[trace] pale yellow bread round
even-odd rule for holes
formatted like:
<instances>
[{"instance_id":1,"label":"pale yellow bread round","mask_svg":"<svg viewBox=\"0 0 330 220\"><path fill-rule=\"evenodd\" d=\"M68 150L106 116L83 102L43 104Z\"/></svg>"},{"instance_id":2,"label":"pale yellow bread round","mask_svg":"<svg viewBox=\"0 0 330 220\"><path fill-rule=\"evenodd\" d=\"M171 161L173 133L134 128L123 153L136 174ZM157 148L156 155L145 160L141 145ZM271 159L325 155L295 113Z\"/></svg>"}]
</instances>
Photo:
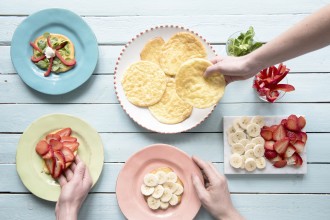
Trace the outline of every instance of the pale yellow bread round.
<instances>
[{"instance_id":1,"label":"pale yellow bread round","mask_svg":"<svg viewBox=\"0 0 330 220\"><path fill-rule=\"evenodd\" d=\"M153 105L157 103L162 97L165 91L166 87L166 79L165 74L162 70L158 65L148 61L138 61L129 66L129 67L125 72L122 81L122 85L126 96L129 101L133 104L141 107L145 107Z\"/></svg>"},{"instance_id":2,"label":"pale yellow bread round","mask_svg":"<svg viewBox=\"0 0 330 220\"><path fill-rule=\"evenodd\" d=\"M67 44L70 51L70 53L69 55L63 54L63 58L65 59L69 59L70 60L74 59L75 55L74 45L70 40L70 39L65 36L61 34L57 34L51 33L50 34L51 39L55 37L58 39L58 42L67 41L69 42ZM59 69L59 70L53 72L59 73L64 72L65 72L73 68L75 66L67 66L63 64L64 66L64 67ZM36 38L34 42L36 46L39 40L45 40L43 41L47 42L47 39L42 35L37 38ZM37 50L33 49L33 53L35 57L38 52Z\"/></svg>"},{"instance_id":3,"label":"pale yellow bread round","mask_svg":"<svg viewBox=\"0 0 330 220\"><path fill-rule=\"evenodd\" d=\"M175 79L170 77L167 77L168 81L167 82L167 86L164 94L159 102L154 105L150 106L149 105L149 109L152 114L156 119L162 123L169 124L174 124L179 123L183 121L191 115L193 108L191 105L185 102L177 95L175 87Z\"/></svg>"},{"instance_id":4,"label":"pale yellow bread round","mask_svg":"<svg viewBox=\"0 0 330 220\"><path fill-rule=\"evenodd\" d=\"M165 43L165 41L160 37L156 37L156 38L149 40L142 50L140 54L141 61L142 60L149 61L159 65L159 60L162 48L162 47Z\"/></svg>"},{"instance_id":5,"label":"pale yellow bread round","mask_svg":"<svg viewBox=\"0 0 330 220\"><path fill-rule=\"evenodd\" d=\"M200 40L195 36L197 35L187 32L179 32L174 35L163 45L159 61L161 67L167 75L176 75L182 63L189 59L194 58L206 58L207 55L206 50Z\"/></svg>"},{"instance_id":6,"label":"pale yellow bread round","mask_svg":"<svg viewBox=\"0 0 330 220\"><path fill-rule=\"evenodd\" d=\"M155 169L150 172L150 173L155 174L159 171L162 171L166 173L173 172L175 172L169 167L161 167L156 169ZM177 177L177 182L175 183L182 185L180 186L184 187L184 185L182 181L179 177L178 175ZM176 196L178 197L178 205L181 202L182 198L183 193L182 195L181 193L181 195ZM144 196L146 200L149 197L145 196Z\"/></svg>"},{"instance_id":7,"label":"pale yellow bread round","mask_svg":"<svg viewBox=\"0 0 330 220\"><path fill-rule=\"evenodd\" d=\"M181 99L193 106L197 108L207 108L212 106L216 104L222 97L224 93L226 84L224 76L222 74L216 73L208 77L203 77L204 71L213 64L209 61L204 59L199 58L195 58L189 60L182 64L176 77L176 89L177 93Z\"/></svg>"}]
</instances>

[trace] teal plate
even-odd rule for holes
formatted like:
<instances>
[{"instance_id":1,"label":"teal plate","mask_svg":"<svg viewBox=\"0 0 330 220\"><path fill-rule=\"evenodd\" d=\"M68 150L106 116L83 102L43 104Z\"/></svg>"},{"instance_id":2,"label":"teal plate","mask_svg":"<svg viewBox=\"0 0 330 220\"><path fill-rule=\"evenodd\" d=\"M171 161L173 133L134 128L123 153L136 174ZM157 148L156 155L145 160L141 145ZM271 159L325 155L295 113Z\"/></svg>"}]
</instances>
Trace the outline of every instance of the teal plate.
<instances>
[{"instance_id":1,"label":"teal plate","mask_svg":"<svg viewBox=\"0 0 330 220\"><path fill-rule=\"evenodd\" d=\"M14 66L21 79L30 87L42 93L53 95L58 95L67 93L75 89L87 81L92 74L96 66L98 59L98 47L97 40L93 32L86 22L78 15L68 10L55 8L53 9L48 9L37 12L31 15L22 22L17 28L13 36L11 46L11 58ZM51 73L49 77L44 77L45 70L39 68L30 60L33 52L29 43L46 32L61 34L65 35L73 42L75 50L75 58L77 62L73 69L60 74Z\"/></svg>"}]
</instances>

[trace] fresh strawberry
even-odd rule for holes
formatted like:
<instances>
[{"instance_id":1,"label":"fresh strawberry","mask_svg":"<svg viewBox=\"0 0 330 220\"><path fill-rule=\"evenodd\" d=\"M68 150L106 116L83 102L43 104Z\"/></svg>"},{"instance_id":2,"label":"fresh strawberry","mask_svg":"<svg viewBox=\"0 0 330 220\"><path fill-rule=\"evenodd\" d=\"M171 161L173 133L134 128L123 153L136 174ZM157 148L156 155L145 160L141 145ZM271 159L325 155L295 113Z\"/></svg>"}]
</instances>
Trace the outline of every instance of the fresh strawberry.
<instances>
[{"instance_id":1,"label":"fresh strawberry","mask_svg":"<svg viewBox=\"0 0 330 220\"><path fill-rule=\"evenodd\" d=\"M68 148L67 147L63 147L62 151L64 158L66 162L71 162L73 161L75 156L74 155L72 151Z\"/></svg>"},{"instance_id":2,"label":"fresh strawberry","mask_svg":"<svg viewBox=\"0 0 330 220\"><path fill-rule=\"evenodd\" d=\"M304 152L305 144L303 141L296 141L296 143L294 145L295 149L296 147L296 152L299 153L300 153Z\"/></svg>"},{"instance_id":3,"label":"fresh strawberry","mask_svg":"<svg viewBox=\"0 0 330 220\"><path fill-rule=\"evenodd\" d=\"M50 140L55 140L60 141L61 139L61 137L59 135L55 134L49 134L46 136L46 140L49 144L50 142Z\"/></svg>"},{"instance_id":4,"label":"fresh strawberry","mask_svg":"<svg viewBox=\"0 0 330 220\"><path fill-rule=\"evenodd\" d=\"M272 126L271 125L269 129L271 129L269 130L273 132L277 129L278 125L273 125Z\"/></svg>"},{"instance_id":5,"label":"fresh strawberry","mask_svg":"<svg viewBox=\"0 0 330 220\"><path fill-rule=\"evenodd\" d=\"M307 139L307 134L304 132L300 132L299 134L301 137L301 141L305 143L306 143Z\"/></svg>"},{"instance_id":6,"label":"fresh strawberry","mask_svg":"<svg viewBox=\"0 0 330 220\"><path fill-rule=\"evenodd\" d=\"M56 163L59 163L62 167L62 169L66 169L65 168L66 161L64 156L62 152L60 151L55 151L54 154L55 160L56 158Z\"/></svg>"},{"instance_id":7,"label":"fresh strawberry","mask_svg":"<svg viewBox=\"0 0 330 220\"><path fill-rule=\"evenodd\" d=\"M297 141L297 137L298 138L296 133L291 131L287 131L286 136L290 139L290 143L293 144Z\"/></svg>"},{"instance_id":8,"label":"fresh strawberry","mask_svg":"<svg viewBox=\"0 0 330 220\"><path fill-rule=\"evenodd\" d=\"M270 150L266 150L264 154L265 157L269 160L274 159L278 155L276 151Z\"/></svg>"},{"instance_id":9,"label":"fresh strawberry","mask_svg":"<svg viewBox=\"0 0 330 220\"><path fill-rule=\"evenodd\" d=\"M286 130L283 125L279 124L281 125L278 125L277 129L273 132L273 140L277 141L283 139L285 136L286 138Z\"/></svg>"},{"instance_id":10,"label":"fresh strawberry","mask_svg":"<svg viewBox=\"0 0 330 220\"><path fill-rule=\"evenodd\" d=\"M287 120L288 119L282 119L281 122L282 125L285 126L286 126Z\"/></svg>"},{"instance_id":11,"label":"fresh strawberry","mask_svg":"<svg viewBox=\"0 0 330 220\"><path fill-rule=\"evenodd\" d=\"M288 147L289 143L289 138L286 137L282 139L275 142L274 147L274 149L278 154L283 155L286 151Z\"/></svg>"},{"instance_id":12,"label":"fresh strawberry","mask_svg":"<svg viewBox=\"0 0 330 220\"><path fill-rule=\"evenodd\" d=\"M267 141L273 140L272 139L273 134L272 131L268 130L263 128L260 133L260 134L263 138L264 139Z\"/></svg>"},{"instance_id":13,"label":"fresh strawberry","mask_svg":"<svg viewBox=\"0 0 330 220\"><path fill-rule=\"evenodd\" d=\"M48 144L45 140L41 140L41 142L40 140L36 146L36 152L41 156L46 155L44 154L48 153L49 149Z\"/></svg>"},{"instance_id":14,"label":"fresh strawberry","mask_svg":"<svg viewBox=\"0 0 330 220\"><path fill-rule=\"evenodd\" d=\"M50 145L48 145L49 150L46 154L41 157L44 159L49 159L53 157L54 156L54 152Z\"/></svg>"},{"instance_id":15,"label":"fresh strawberry","mask_svg":"<svg viewBox=\"0 0 330 220\"><path fill-rule=\"evenodd\" d=\"M48 170L51 175L55 172L54 171L56 161L54 157L52 157L48 159L45 159L45 163Z\"/></svg>"},{"instance_id":16,"label":"fresh strawberry","mask_svg":"<svg viewBox=\"0 0 330 220\"><path fill-rule=\"evenodd\" d=\"M277 168L281 168L287 165L287 161L285 160L279 160L281 161L277 161L272 165Z\"/></svg>"},{"instance_id":17,"label":"fresh strawberry","mask_svg":"<svg viewBox=\"0 0 330 220\"><path fill-rule=\"evenodd\" d=\"M292 114L287 118L290 119L291 119L297 122L298 121L298 117L296 115Z\"/></svg>"},{"instance_id":18,"label":"fresh strawberry","mask_svg":"<svg viewBox=\"0 0 330 220\"><path fill-rule=\"evenodd\" d=\"M301 141L303 137L302 136L300 133L301 132L295 132L296 136L296 141L300 140Z\"/></svg>"},{"instance_id":19,"label":"fresh strawberry","mask_svg":"<svg viewBox=\"0 0 330 220\"><path fill-rule=\"evenodd\" d=\"M63 166L61 162L57 161L56 162L53 175L51 176L55 179L57 179L61 174L63 170L62 166Z\"/></svg>"},{"instance_id":20,"label":"fresh strawberry","mask_svg":"<svg viewBox=\"0 0 330 220\"><path fill-rule=\"evenodd\" d=\"M284 155L285 158L289 158L290 157L296 152L296 148L291 144L290 143Z\"/></svg>"},{"instance_id":21,"label":"fresh strawberry","mask_svg":"<svg viewBox=\"0 0 330 220\"><path fill-rule=\"evenodd\" d=\"M299 129L297 121L293 119L288 119L286 124L286 128L291 131L299 131Z\"/></svg>"},{"instance_id":22,"label":"fresh strawberry","mask_svg":"<svg viewBox=\"0 0 330 220\"><path fill-rule=\"evenodd\" d=\"M274 150L274 146L275 142L273 141L265 141L264 149L265 148L267 150Z\"/></svg>"},{"instance_id":23,"label":"fresh strawberry","mask_svg":"<svg viewBox=\"0 0 330 220\"><path fill-rule=\"evenodd\" d=\"M298 166L302 166L303 162L303 160L299 154L298 153L294 153L296 154L293 154L292 158L293 156L295 160L296 161L295 166L300 167Z\"/></svg>"},{"instance_id":24,"label":"fresh strawberry","mask_svg":"<svg viewBox=\"0 0 330 220\"><path fill-rule=\"evenodd\" d=\"M76 142L77 140L77 138L69 136L64 136L61 138L61 142Z\"/></svg>"},{"instance_id":25,"label":"fresh strawberry","mask_svg":"<svg viewBox=\"0 0 330 220\"><path fill-rule=\"evenodd\" d=\"M283 158L279 155L276 156L276 157L270 160L272 163L276 163L275 162L283 160Z\"/></svg>"},{"instance_id":26,"label":"fresh strawberry","mask_svg":"<svg viewBox=\"0 0 330 220\"><path fill-rule=\"evenodd\" d=\"M72 131L71 128L66 128L62 129L59 131L55 133L61 137L68 136L70 136Z\"/></svg>"},{"instance_id":27,"label":"fresh strawberry","mask_svg":"<svg viewBox=\"0 0 330 220\"><path fill-rule=\"evenodd\" d=\"M304 117L302 116L300 116L297 121L298 126L301 131L305 126L306 124L306 121Z\"/></svg>"},{"instance_id":28,"label":"fresh strawberry","mask_svg":"<svg viewBox=\"0 0 330 220\"><path fill-rule=\"evenodd\" d=\"M54 151L56 151L61 150L63 146L61 142L57 140L52 139L51 141L50 139L50 144Z\"/></svg>"},{"instance_id":29,"label":"fresh strawberry","mask_svg":"<svg viewBox=\"0 0 330 220\"><path fill-rule=\"evenodd\" d=\"M62 143L63 145L63 147L69 148L72 152L76 151L78 149L79 145L79 143L77 142L68 142L66 141Z\"/></svg>"}]
</instances>

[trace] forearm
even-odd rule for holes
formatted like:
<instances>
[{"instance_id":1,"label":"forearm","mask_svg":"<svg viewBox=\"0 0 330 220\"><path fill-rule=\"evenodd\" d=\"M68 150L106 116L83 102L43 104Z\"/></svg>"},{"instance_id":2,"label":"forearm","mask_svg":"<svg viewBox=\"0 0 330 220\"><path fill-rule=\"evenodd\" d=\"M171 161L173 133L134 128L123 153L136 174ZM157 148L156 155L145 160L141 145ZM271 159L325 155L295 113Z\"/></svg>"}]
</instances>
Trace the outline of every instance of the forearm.
<instances>
[{"instance_id":1,"label":"forearm","mask_svg":"<svg viewBox=\"0 0 330 220\"><path fill-rule=\"evenodd\" d=\"M328 5L304 19L280 35L249 55L247 55L249 60L251 60L252 69L259 71L267 67L293 58L301 55L321 48L326 46L330 44L330 5Z\"/></svg>"},{"instance_id":2,"label":"forearm","mask_svg":"<svg viewBox=\"0 0 330 220\"><path fill-rule=\"evenodd\" d=\"M78 218L78 210L75 208L69 208L64 207L57 209L55 213L56 215L56 220L77 220Z\"/></svg>"}]
</instances>

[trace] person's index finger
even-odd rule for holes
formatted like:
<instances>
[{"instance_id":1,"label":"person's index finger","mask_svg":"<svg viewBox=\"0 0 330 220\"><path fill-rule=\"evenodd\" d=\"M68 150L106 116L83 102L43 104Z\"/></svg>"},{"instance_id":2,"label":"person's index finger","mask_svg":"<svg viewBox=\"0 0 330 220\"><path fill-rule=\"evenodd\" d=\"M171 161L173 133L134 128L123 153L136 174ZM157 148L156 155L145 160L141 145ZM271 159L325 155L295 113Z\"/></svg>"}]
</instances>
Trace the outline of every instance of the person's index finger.
<instances>
[{"instance_id":1,"label":"person's index finger","mask_svg":"<svg viewBox=\"0 0 330 220\"><path fill-rule=\"evenodd\" d=\"M67 179L66 178L62 173L57 180L59 183L62 188L67 182Z\"/></svg>"},{"instance_id":2,"label":"person's index finger","mask_svg":"<svg viewBox=\"0 0 330 220\"><path fill-rule=\"evenodd\" d=\"M77 154L75 158L75 161L77 165L81 160L78 154Z\"/></svg>"},{"instance_id":3,"label":"person's index finger","mask_svg":"<svg viewBox=\"0 0 330 220\"><path fill-rule=\"evenodd\" d=\"M216 175L217 175L214 171L210 166L209 164L200 159L195 156L192 157L192 158L195 163L201 168L199 169L202 169L208 179L210 183L214 183L216 179Z\"/></svg>"}]
</instances>

